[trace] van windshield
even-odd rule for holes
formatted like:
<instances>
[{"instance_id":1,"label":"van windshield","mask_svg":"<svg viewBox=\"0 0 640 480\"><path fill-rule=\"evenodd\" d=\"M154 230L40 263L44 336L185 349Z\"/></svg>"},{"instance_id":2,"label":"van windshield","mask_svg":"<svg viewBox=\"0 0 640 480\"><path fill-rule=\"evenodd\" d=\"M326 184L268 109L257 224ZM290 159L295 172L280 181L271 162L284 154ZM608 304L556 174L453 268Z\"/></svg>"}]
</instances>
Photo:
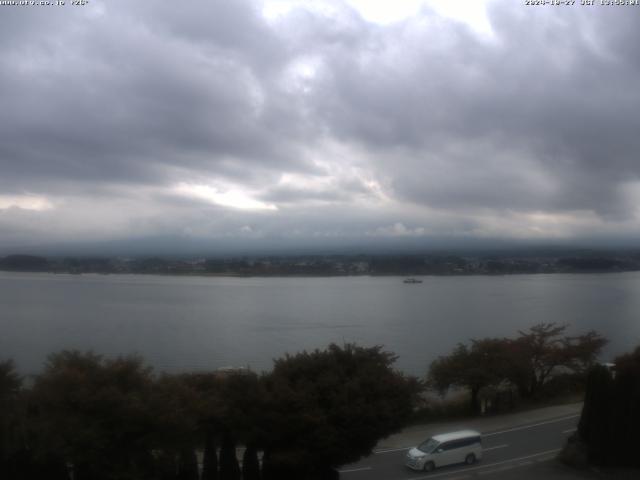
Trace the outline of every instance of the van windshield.
<instances>
[{"instance_id":1,"label":"van windshield","mask_svg":"<svg viewBox=\"0 0 640 480\"><path fill-rule=\"evenodd\" d=\"M425 453L432 453L436 448L439 444L439 442L438 442L432 438L431 438L420 444L417 448L421 451Z\"/></svg>"}]
</instances>

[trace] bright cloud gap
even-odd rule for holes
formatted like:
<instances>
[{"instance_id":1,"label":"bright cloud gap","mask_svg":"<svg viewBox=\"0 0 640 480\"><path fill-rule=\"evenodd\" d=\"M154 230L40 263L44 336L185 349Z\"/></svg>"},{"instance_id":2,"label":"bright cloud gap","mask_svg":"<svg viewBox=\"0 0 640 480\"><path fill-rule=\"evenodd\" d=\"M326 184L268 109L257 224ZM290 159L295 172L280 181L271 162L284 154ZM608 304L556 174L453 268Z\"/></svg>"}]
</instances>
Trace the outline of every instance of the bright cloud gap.
<instances>
[{"instance_id":1,"label":"bright cloud gap","mask_svg":"<svg viewBox=\"0 0 640 480\"><path fill-rule=\"evenodd\" d=\"M171 190L176 194L191 198L203 200L220 206L243 210L262 210L273 211L278 210L276 205L265 203L255 199L248 193L238 189L225 189L217 188L207 185L180 183Z\"/></svg>"}]
</instances>

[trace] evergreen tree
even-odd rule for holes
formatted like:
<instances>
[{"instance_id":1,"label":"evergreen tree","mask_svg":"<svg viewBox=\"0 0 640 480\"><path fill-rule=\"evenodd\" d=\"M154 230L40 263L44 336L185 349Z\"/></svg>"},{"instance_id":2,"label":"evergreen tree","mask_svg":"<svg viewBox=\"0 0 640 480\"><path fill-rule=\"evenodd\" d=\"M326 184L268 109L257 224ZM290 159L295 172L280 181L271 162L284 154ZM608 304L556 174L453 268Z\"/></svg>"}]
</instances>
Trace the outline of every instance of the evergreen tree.
<instances>
[{"instance_id":1,"label":"evergreen tree","mask_svg":"<svg viewBox=\"0 0 640 480\"><path fill-rule=\"evenodd\" d=\"M583 410L578 427L579 434L588 446L587 454L590 461L599 464L606 464L611 446L610 441L612 395L611 397L612 379L611 375L606 367L598 365L591 368L588 375Z\"/></svg>"},{"instance_id":2,"label":"evergreen tree","mask_svg":"<svg viewBox=\"0 0 640 480\"><path fill-rule=\"evenodd\" d=\"M282 480L288 478L299 480L310 478L313 472L324 472L355 461L371 452L378 441L403 427L413 411L420 388L416 379L406 377L391 367L396 357L379 347L365 348L348 343L342 347L332 344L326 350L301 353L276 360L273 371L263 378L267 395L267 405L260 419L269 435L266 439L263 478Z\"/></svg>"},{"instance_id":3,"label":"evergreen tree","mask_svg":"<svg viewBox=\"0 0 640 480\"><path fill-rule=\"evenodd\" d=\"M13 361L9 360L0 363L0 472L12 472L16 470L23 449L24 441L23 436L25 418L24 411L21 407L21 396L22 378L16 373Z\"/></svg>"},{"instance_id":4,"label":"evergreen tree","mask_svg":"<svg viewBox=\"0 0 640 480\"><path fill-rule=\"evenodd\" d=\"M219 480L240 480L241 476L240 469L236 454L236 444L231 434L228 430L223 436L220 454L220 469Z\"/></svg>"},{"instance_id":5,"label":"evergreen tree","mask_svg":"<svg viewBox=\"0 0 640 480\"><path fill-rule=\"evenodd\" d=\"M640 431L640 347L637 347L634 352L620 356L615 359L614 400L612 411L613 436L612 441L615 446L614 464L640 468L640 456L638 456L638 431Z\"/></svg>"},{"instance_id":6,"label":"evergreen tree","mask_svg":"<svg viewBox=\"0 0 640 480\"><path fill-rule=\"evenodd\" d=\"M205 444L203 458L203 463L202 480L218 480L218 459L217 455L215 437L213 433L208 430L205 435Z\"/></svg>"},{"instance_id":7,"label":"evergreen tree","mask_svg":"<svg viewBox=\"0 0 640 480\"><path fill-rule=\"evenodd\" d=\"M243 480L260 480L260 467L257 453L257 449L253 445L248 445L243 455L242 472Z\"/></svg>"},{"instance_id":8,"label":"evergreen tree","mask_svg":"<svg viewBox=\"0 0 640 480\"><path fill-rule=\"evenodd\" d=\"M598 365L591 368L588 378L584 405L578 429L579 438L585 443L589 462L598 465L640 467L640 458L637 454L637 433L640 428L640 346L633 353L620 356L615 361L614 374L606 367Z\"/></svg>"},{"instance_id":9,"label":"evergreen tree","mask_svg":"<svg viewBox=\"0 0 640 480\"><path fill-rule=\"evenodd\" d=\"M179 456L178 467L178 480L199 480L197 457L193 448L185 448L187 447L181 449Z\"/></svg>"},{"instance_id":10,"label":"evergreen tree","mask_svg":"<svg viewBox=\"0 0 640 480\"><path fill-rule=\"evenodd\" d=\"M177 480L178 471L178 467L176 455L168 451L165 450L158 452L154 464L154 478L161 480Z\"/></svg>"}]
</instances>

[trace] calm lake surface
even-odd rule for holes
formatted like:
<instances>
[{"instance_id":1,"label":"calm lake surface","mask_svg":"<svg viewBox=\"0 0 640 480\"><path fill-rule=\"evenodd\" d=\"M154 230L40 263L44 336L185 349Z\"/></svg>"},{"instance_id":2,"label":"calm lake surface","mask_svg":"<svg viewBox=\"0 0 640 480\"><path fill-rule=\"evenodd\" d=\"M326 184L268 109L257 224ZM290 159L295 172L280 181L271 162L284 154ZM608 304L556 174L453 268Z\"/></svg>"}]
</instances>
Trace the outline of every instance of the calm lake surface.
<instances>
[{"instance_id":1,"label":"calm lake surface","mask_svg":"<svg viewBox=\"0 0 640 480\"><path fill-rule=\"evenodd\" d=\"M400 277L277 278L180 277L129 275L65 275L9 273L0 272L0 359L13 358L22 373L40 372L47 354L64 349L90 349L109 356L134 353L142 355L156 370L177 371L212 369L225 366L248 366L257 371L270 370L274 358L306 349L323 348L331 342L356 342L363 347L381 344L399 356L396 366L407 373L423 375L432 359L451 350L456 343L487 336L512 336L538 322L568 323L573 334L594 328L611 340L601 359L605 361L640 344L640 272L613 274L423 277L423 284L405 285Z\"/></svg>"}]
</instances>

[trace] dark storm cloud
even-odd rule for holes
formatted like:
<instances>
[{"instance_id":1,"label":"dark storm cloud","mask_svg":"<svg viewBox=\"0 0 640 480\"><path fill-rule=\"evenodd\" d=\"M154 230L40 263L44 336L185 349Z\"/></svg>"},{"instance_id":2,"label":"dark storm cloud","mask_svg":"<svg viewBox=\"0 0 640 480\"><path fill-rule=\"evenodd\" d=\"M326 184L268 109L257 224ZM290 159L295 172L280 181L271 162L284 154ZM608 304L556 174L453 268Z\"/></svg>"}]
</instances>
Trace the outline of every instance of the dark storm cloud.
<instances>
[{"instance_id":1,"label":"dark storm cloud","mask_svg":"<svg viewBox=\"0 0 640 480\"><path fill-rule=\"evenodd\" d=\"M28 9L12 9L0 20L4 24L26 23L20 35L28 41L11 42L0 66L1 101L4 113L0 127L0 167L9 174L3 180L26 184L38 177L106 181L158 182L166 177L165 165L233 176L250 176L263 170L306 169L294 141L304 137L304 123L270 82L269 69L277 69L282 62L285 48L265 25L256 7L244 1L232 2L197 2L190 9L176 4L132 7L126 2L105 2L103 11L91 15L65 10L65 18L32 18Z\"/></svg>"},{"instance_id":2,"label":"dark storm cloud","mask_svg":"<svg viewBox=\"0 0 640 480\"><path fill-rule=\"evenodd\" d=\"M260 2L238 1L156 2L97 1L87 8L3 8L0 17L0 173L0 230L5 242L48 232L59 240L91 229L92 235L151 235L228 236L355 237L441 235L527 235L529 226L549 237L627 232L635 233L636 185L640 175L640 94L635 84L640 72L636 10L626 8L526 8L518 3L495 1L488 6L493 35L481 35L468 25L438 16L427 8L408 20L382 25L368 22L345 3L333 2L331 9L310 9L306 3L275 19L266 20ZM34 213L13 197L23 195L49 198L52 207ZM190 185L210 185L214 196L188 195ZM217 195L229 195L236 203L215 206ZM528 226L531 214L551 223ZM245 211L253 199L263 211Z\"/></svg>"},{"instance_id":3,"label":"dark storm cloud","mask_svg":"<svg viewBox=\"0 0 640 480\"><path fill-rule=\"evenodd\" d=\"M466 26L452 22L415 19L380 31L376 38L363 37L354 50L352 42L326 56L326 74L317 90L316 111L334 135L379 149L387 149L398 157L386 155L380 165L394 180L396 195L422 203L443 206L465 205L486 207L507 206L525 209L561 210L590 209L602 214L627 210L617 190L620 182L636 179L640 169L636 156L640 146L638 111L640 95L635 85L638 74L638 51L628 47L639 34L625 9L569 10L540 13L497 1L490 12L495 39L477 37ZM552 192L537 184L540 174L548 176L557 188Z\"/></svg>"}]
</instances>

